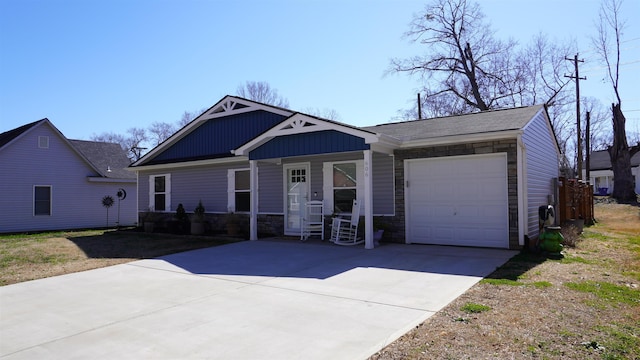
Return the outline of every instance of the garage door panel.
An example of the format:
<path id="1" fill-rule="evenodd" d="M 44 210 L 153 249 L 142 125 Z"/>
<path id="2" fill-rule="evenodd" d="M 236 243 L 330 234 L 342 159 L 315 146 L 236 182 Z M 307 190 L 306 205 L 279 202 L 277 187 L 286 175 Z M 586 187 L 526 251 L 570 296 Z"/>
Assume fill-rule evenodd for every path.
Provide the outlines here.
<path id="1" fill-rule="evenodd" d="M 420 160 L 407 162 L 407 178 L 409 186 L 406 190 L 407 198 L 407 230 L 408 242 L 467 246 L 508 247 L 508 199 L 506 158 L 503 153 L 498 155 L 481 155 Z"/>

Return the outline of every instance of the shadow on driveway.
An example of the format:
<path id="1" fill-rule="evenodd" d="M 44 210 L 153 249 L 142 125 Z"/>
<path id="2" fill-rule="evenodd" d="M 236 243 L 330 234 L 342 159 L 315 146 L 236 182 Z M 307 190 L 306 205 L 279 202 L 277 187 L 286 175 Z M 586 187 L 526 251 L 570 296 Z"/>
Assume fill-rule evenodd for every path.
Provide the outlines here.
<path id="1" fill-rule="evenodd" d="M 386 244 L 371 250 L 366 250 L 362 247 L 348 247 L 298 242 L 261 240 L 232 244 L 225 246 L 166 256 L 161 259 L 192 274 L 207 275 L 232 275 L 278 277 L 296 277 L 320 279 L 326 279 L 357 268 L 374 268 L 453 275 L 484 277 L 515 255 L 515 251 L 496 249 L 470 248 L 426 245 Z"/>

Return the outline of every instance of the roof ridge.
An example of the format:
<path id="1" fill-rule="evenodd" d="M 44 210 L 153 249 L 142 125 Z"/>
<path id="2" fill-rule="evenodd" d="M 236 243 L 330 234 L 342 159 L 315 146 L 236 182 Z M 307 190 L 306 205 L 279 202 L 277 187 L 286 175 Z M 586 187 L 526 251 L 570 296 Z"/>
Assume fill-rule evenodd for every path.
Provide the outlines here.
<path id="1" fill-rule="evenodd" d="M 462 114 L 457 114 L 442 116 L 435 117 L 422 119 L 404 120 L 379 124 L 371 126 L 372 127 L 408 123 L 421 121 L 425 121 L 438 120 L 450 118 L 457 118 L 481 114 L 496 113 L 494 112 L 507 111 L 527 108 L 540 107 L 545 106 L 541 104 L 536 104 L 534 105 L 525 105 L 516 107 L 508 108 L 492 109 Z"/>

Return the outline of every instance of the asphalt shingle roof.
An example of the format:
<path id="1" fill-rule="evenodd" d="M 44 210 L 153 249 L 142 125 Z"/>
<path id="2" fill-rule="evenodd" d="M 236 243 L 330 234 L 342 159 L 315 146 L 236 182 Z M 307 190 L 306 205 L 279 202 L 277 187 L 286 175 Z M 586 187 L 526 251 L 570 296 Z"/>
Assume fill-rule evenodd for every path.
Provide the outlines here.
<path id="1" fill-rule="evenodd" d="M 384 134 L 405 141 L 428 139 L 450 136 L 478 134 L 522 129 L 544 106 L 541 105 L 509 109 L 487 111 L 463 115 L 452 116 L 430 119 L 409 121 L 376 125 L 361 129 Z"/>
<path id="2" fill-rule="evenodd" d="M 129 179 L 135 178 L 135 174 L 125 169 L 131 164 L 125 153 L 119 144 L 115 143 L 100 142 L 80 140 L 71 140 L 70 138 L 69 142 L 95 166 L 98 170 L 102 172 L 102 175 L 108 178 Z"/>
<path id="3" fill-rule="evenodd" d="M 612 168 L 609 154 L 607 150 L 602 150 L 598 151 L 595 151 L 590 154 L 589 164 L 590 166 L 590 170 L 606 170 Z M 640 166 L 640 152 L 637 152 L 631 159 L 631 167 Z"/>
<path id="4" fill-rule="evenodd" d="M 0 133 L 0 149 L 5 145 L 25 132 L 30 129 L 37 124 L 43 121 L 48 120 L 45 118 L 19 127 L 2 133 Z"/>

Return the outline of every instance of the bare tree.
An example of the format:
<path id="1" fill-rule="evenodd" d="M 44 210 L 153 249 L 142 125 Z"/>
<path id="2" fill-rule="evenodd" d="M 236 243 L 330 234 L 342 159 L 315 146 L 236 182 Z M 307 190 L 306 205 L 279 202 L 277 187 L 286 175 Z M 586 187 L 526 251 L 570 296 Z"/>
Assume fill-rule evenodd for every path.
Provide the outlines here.
<path id="1" fill-rule="evenodd" d="M 173 134 L 176 130 L 174 125 L 164 122 L 159 122 L 157 121 L 152 123 L 149 127 L 148 131 L 150 134 L 149 140 L 150 140 L 152 146 L 157 146 Z"/>
<path id="2" fill-rule="evenodd" d="M 627 141 L 625 124 L 626 120 L 622 110 L 622 104 L 619 91 L 620 71 L 620 45 L 625 22 L 620 18 L 622 4 L 622 0 L 603 0 L 596 25 L 598 30 L 597 36 L 592 39 L 600 57 L 607 68 L 607 73 L 613 89 L 617 102 L 612 104 L 613 142 L 608 149 L 614 175 L 614 188 L 611 196 L 620 201 L 627 202 L 636 200 L 633 178 L 631 170 L 630 158 L 640 150 L 640 143 L 630 149 Z"/>
<path id="3" fill-rule="evenodd" d="M 513 97 L 519 90 L 521 71 L 515 66 L 513 57 L 515 42 L 510 40 L 505 42 L 495 39 L 488 25 L 483 22 L 484 17 L 478 5 L 464 0 L 436 0 L 427 6 L 421 13 L 415 14 L 409 29 L 404 35 L 412 41 L 424 45 L 428 52 L 423 56 L 417 56 L 407 59 L 391 59 L 390 72 L 400 72 L 420 75 L 430 86 L 424 89 L 426 99 L 443 95 L 447 95 L 457 100 L 456 108 L 463 108 L 463 113 L 475 110 L 483 110 L 510 105 Z"/>
<path id="4" fill-rule="evenodd" d="M 113 132 L 104 132 L 99 134 L 95 134 L 95 133 L 90 136 L 90 140 L 100 142 L 116 143 L 120 144 L 123 149 L 127 150 L 125 143 L 126 139 L 122 134 L 118 134 Z"/>
<path id="5" fill-rule="evenodd" d="M 567 103 L 565 87 L 567 81 L 563 78 L 565 47 L 551 44 L 544 35 L 538 35 L 528 47 L 518 51 L 515 40 L 500 41 L 484 20 L 484 16 L 478 4 L 465 0 L 435 0 L 421 12 L 414 16 L 409 30 L 403 35 L 411 41 L 425 46 L 425 55 L 404 59 L 392 59 L 388 72 L 420 75 L 425 85 L 422 90 L 424 94 L 422 107 L 428 117 L 468 113 L 473 111 L 536 104 L 558 105 Z"/>
<path id="6" fill-rule="evenodd" d="M 586 97 L 581 100 L 582 107 L 582 114 L 581 118 L 583 122 L 581 129 L 585 129 L 585 133 L 583 134 L 583 138 L 586 139 L 586 120 L 585 122 L 587 111 L 590 115 L 590 126 L 589 137 L 590 149 L 584 149 L 590 153 L 599 150 L 606 150 L 612 142 L 612 136 L 609 125 L 610 113 L 602 104 L 598 99 L 591 97 Z"/>
<path id="7" fill-rule="evenodd" d="M 94 134 L 89 138 L 94 141 L 101 141 L 105 142 L 118 143 L 127 154 L 128 158 L 132 161 L 136 161 L 141 158 L 143 153 L 147 148 L 145 144 L 148 139 L 145 129 L 135 127 L 128 129 L 128 136 L 111 132 L 104 132 L 100 134 Z"/>
<path id="8" fill-rule="evenodd" d="M 289 103 L 287 99 L 279 95 L 277 90 L 273 88 L 267 82 L 259 81 L 261 82 L 248 81 L 243 85 L 238 86 L 236 92 L 238 96 L 251 100 L 284 108 L 289 108 Z"/>
<path id="9" fill-rule="evenodd" d="M 178 122 L 178 127 L 181 128 L 188 124 L 189 123 L 205 111 L 208 109 L 206 108 L 201 108 L 203 109 L 192 111 L 193 112 L 186 111 L 183 113 L 179 121 Z"/>
<path id="10" fill-rule="evenodd" d="M 125 140 L 125 144 L 126 148 L 130 155 L 130 157 L 134 162 L 140 159 L 148 148 L 146 144 L 148 137 L 145 129 L 133 127 L 127 130 L 128 136 Z"/>
<path id="11" fill-rule="evenodd" d="M 301 112 L 311 115 L 330 120 L 338 121 L 342 120 L 340 115 L 335 109 L 325 108 L 322 109 L 318 108 L 307 108 L 303 110 Z"/>

